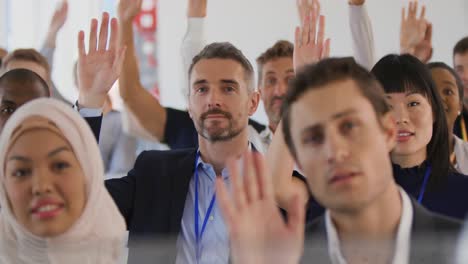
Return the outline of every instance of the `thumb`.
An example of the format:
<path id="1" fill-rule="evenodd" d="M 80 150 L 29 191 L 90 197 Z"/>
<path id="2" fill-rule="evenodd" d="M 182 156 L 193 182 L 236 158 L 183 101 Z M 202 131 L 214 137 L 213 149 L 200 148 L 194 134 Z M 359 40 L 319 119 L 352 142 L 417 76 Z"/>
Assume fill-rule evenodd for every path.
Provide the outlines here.
<path id="1" fill-rule="evenodd" d="M 305 225 L 305 205 L 300 199 L 298 194 L 297 194 L 295 195 L 294 195 L 289 204 L 287 210 L 289 216 L 288 217 L 288 221 L 287 225 L 289 230 L 295 233 L 298 237 L 302 237 L 304 235 Z"/>

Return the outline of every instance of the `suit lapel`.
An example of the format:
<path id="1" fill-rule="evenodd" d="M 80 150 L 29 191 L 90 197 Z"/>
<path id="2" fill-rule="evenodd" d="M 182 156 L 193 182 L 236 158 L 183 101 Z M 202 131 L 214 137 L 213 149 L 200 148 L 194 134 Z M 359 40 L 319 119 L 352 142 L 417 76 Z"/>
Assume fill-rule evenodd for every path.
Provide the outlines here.
<path id="1" fill-rule="evenodd" d="M 171 233 L 179 233 L 186 199 L 189 189 L 189 184 L 194 172 L 196 150 L 194 150 L 189 152 L 186 156 L 176 163 L 177 165 L 173 172 L 171 176 L 173 177 L 171 195 L 170 193 L 171 201 L 170 229 Z"/>

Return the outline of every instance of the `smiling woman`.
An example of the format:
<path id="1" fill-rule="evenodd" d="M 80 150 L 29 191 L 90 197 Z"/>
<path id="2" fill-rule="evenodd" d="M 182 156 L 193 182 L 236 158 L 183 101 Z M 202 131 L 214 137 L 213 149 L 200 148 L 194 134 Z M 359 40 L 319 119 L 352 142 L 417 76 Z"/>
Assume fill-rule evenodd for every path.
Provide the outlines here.
<path id="1" fill-rule="evenodd" d="M 435 85 L 430 72 L 422 62 L 410 55 L 387 55 L 380 60 L 371 71 L 381 83 L 384 88 L 388 102 L 391 107 L 398 131 L 396 147 L 391 151 L 395 180 L 401 186 L 421 204 L 431 210 L 441 214 L 463 220 L 468 210 L 468 204 L 459 202 L 468 199 L 468 177 L 456 172 L 450 163 L 449 152 L 449 132 L 447 124 L 444 105 Z"/>
<path id="2" fill-rule="evenodd" d="M 0 137 L 0 160 L 3 167 L 0 173 L 0 205 L 2 209 L 0 215 L 0 263 L 114 263 L 121 257 L 125 232 L 125 222 L 104 186 L 103 179 L 104 173 L 98 147 L 91 131 L 84 120 L 72 109 L 63 103 L 48 98 L 35 100 L 19 108 L 8 121 Z"/>

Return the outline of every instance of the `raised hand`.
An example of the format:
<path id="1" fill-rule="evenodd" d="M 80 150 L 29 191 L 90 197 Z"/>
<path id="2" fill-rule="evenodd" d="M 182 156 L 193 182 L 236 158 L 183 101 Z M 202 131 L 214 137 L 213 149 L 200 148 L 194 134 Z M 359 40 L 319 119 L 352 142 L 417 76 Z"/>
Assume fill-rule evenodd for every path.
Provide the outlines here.
<path id="1" fill-rule="evenodd" d="M 119 1 L 118 10 L 118 16 L 122 23 L 123 22 L 130 22 L 140 13 L 142 4 L 142 0 L 121 0 Z"/>
<path id="2" fill-rule="evenodd" d="M 232 197 L 222 179 L 217 179 L 216 190 L 220 207 L 230 235 L 232 259 L 234 263 L 250 264 L 275 263 L 298 263 L 303 251 L 304 237 L 304 224 L 305 218 L 304 205 L 299 203 L 299 199 L 293 199 L 289 213 L 288 224 L 284 221 L 279 211 L 274 198 L 272 182 L 268 176 L 262 156 L 257 153 L 248 152 L 243 157 L 243 177 L 240 176 L 236 161 L 229 161 L 227 167 L 230 173 L 232 192 Z"/>
<path id="3" fill-rule="evenodd" d="M 313 13 L 317 18 L 320 14 L 320 12 L 321 8 L 319 0 L 297 0 L 296 6 L 297 6 L 300 21 L 303 22 L 308 14 Z"/>
<path id="4" fill-rule="evenodd" d="M 310 14 L 306 15 L 301 27 L 296 27 L 293 59 L 295 72 L 296 72 L 305 65 L 315 63 L 329 56 L 330 50 L 330 38 L 324 40 L 325 30 L 325 17 L 321 15 L 317 18 L 317 11 L 312 11 Z M 318 34 L 317 31 L 317 26 L 318 28 Z"/>
<path id="5" fill-rule="evenodd" d="M 424 63 L 427 63 L 431 58 L 433 53 L 432 40 L 432 24 L 428 22 L 426 30 L 425 35 L 422 41 L 420 41 L 415 47 L 413 56 L 414 55 L 415 56 Z"/>
<path id="6" fill-rule="evenodd" d="M 101 108 L 105 101 L 108 92 L 119 76 L 121 71 L 125 55 L 126 47 L 118 48 L 118 40 L 117 36 L 118 26 L 117 18 L 110 19 L 110 39 L 108 44 L 109 28 L 109 13 L 103 13 L 99 33 L 99 37 L 97 32 L 98 22 L 95 18 L 91 20 L 88 52 L 86 52 L 84 43 L 85 35 L 81 30 L 78 35 L 78 70 L 79 102 L 80 106 L 88 108 Z"/>
<path id="7" fill-rule="evenodd" d="M 68 4 L 67 0 L 63 0 L 59 8 L 54 12 L 50 25 L 49 30 L 54 32 L 58 32 L 63 26 L 65 23 L 68 16 Z"/>
<path id="8" fill-rule="evenodd" d="M 400 35 L 400 52 L 405 53 L 414 54 L 417 45 L 424 41 L 425 36 L 427 31 L 428 23 L 425 18 L 426 7 L 423 4 L 419 18 L 417 17 L 418 7 L 418 1 L 413 2 L 409 2 L 408 11 L 407 15 L 406 12 L 405 7 L 402 8 L 401 26 Z"/>
<path id="9" fill-rule="evenodd" d="M 189 18 L 192 17 L 197 17 L 199 18 L 206 17 L 207 11 L 207 0 L 188 0 L 188 6 L 187 15 Z"/>

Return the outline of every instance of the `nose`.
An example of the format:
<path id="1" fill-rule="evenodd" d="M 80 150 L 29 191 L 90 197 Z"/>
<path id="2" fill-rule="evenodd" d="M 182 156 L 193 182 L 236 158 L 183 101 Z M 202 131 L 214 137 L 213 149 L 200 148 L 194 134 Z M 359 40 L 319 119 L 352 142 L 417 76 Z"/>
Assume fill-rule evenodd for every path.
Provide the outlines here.
<path id="1" fill-rule="evenodd" d="M 409 116 L 407 111 L 405 107 L 401 105 L 395 105 L 393 109 L 393 114 L 395 118 L 397 126 L 399 124 L 405 124 L 409 123 Z"/>
<path id="2" fill-rule="evenodd" d="M 221 95 L 215 90 L 217 89 L 211 89 L 208 96 L 208 108 L 220 108 L 221 106 Z"/>
<path id="3" fill-rule="evenodd" d="M 340 135 L 338 131 L 336 131 L 329 133 L 329 134 L 326 141 L 327 161 L 332 164 L 344 162 L 349 156 L 350 154 L 349 146 L 345 138 L 341 135 Z"/>
<path id="4" fill-rule="evenodd" d="M 274 95 L 280 97 L 284 96 L 287 90 L 287 83 L 283 82 L 278 82 L 277 85 L 274 86 L 274 90 L 273 91 Z"/>
<path id="5" fill-rule="evenodd" d="M 48 193 L 52 192 L 53 180 L 52 176 L 53 177 L 46 168 L 38 168 L 34 173 L 33 171 L 32 180 L 32 189 L 33 195 L 39 196 Z"/>

